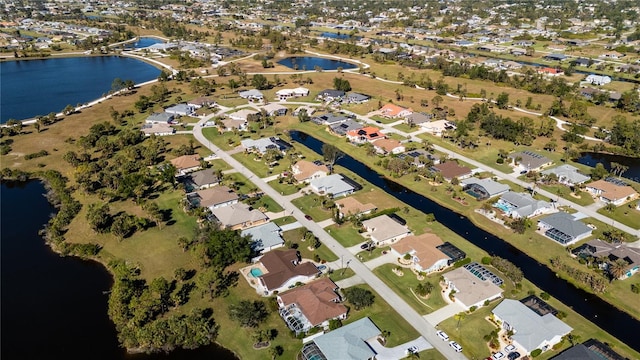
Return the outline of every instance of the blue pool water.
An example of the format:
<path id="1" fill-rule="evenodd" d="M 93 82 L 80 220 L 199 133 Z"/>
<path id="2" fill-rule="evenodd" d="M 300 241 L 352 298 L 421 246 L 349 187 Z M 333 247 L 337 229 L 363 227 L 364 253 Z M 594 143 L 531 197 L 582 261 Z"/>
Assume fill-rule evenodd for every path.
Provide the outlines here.
<path id="1" fill-rule="evenodd" d="M 255 277 L 256 278 L 262 275 L 263 275 L 261 269 L 257 268 L 252 268 L 250 271 L 251 276 Z"/>
<path id="2" fill-rule="evenodd" d="M 493 206 L 505 212 L 509 212 L 511 209 L 506 205 L 499 203 L 495 203 Z"/>

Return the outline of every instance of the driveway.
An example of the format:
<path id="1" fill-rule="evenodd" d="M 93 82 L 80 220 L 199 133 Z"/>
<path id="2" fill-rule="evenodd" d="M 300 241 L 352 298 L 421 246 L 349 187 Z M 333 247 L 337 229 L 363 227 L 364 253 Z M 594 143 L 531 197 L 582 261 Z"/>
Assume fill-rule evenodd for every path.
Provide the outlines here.
<path id="1" fill-rule="evenodd" d="M 387 252 L 387 254 L 378 257 L 369 261 L 364 262 L 364 265 L 368 267 L 368 268 L 372 270 L 382 265 L 389 263 L 394 263 L 395 261 L 395 257 L 391 252 Z M 364 258 L 368 257 L 365 254 Z"/>
<path id="2" fill-rule="evenodd" d="M 302 227 L 302 226 L 303 225 L 296 221 L 297 222 L 287 224 L 280 226 L 282 232 L 290 230 L 295 229 Z"/>
<path id="3" fill-rule="evenodd" d="M 373 349 L 377 353 L 376 360 L 396 360 L 406 358 L 408 354 L 407 354 L 406 350 L 413 346 L 417 347 L 418 352 L 434 348 L 424 337 L 420 337 L 416 339 L 403 344 L 392 348 L 388 348 L 381 345 L 377 339 L 367 342 Z"/>
<path id="4" fill-rule="evenodd" d="M 363 284 L 365 283 L 364 280 L 357 275 L 355 275 L 349 278 L 337 281 L 336 284 L 338 287 L 343 289 L 346 288 L 356 285 Z M 334 270 L 337 271 L 341 271 L 339 270 Z"/>
<path id="5" fill-rule="evenodd" d="M 456 302 L 454 302 L 442 308 L 427 315 L 424 315 L 423 318 L 428 322 L 435 327 L 441 322 L 445 320 L 454 316 L 454 315 L 464 311 L 463 307 Z"/>

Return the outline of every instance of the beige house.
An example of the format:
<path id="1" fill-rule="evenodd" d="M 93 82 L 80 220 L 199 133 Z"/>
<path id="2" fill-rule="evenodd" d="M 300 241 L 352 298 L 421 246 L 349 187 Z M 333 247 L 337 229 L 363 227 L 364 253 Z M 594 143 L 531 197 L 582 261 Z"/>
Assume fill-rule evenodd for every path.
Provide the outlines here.
<path id="1" fill-rule="evenodd" d="M 197 154 L 193 155 L 184 155 L 171 160 L 170 159 L 170 163 L 175 166 L 177 171 L 178 175 L 183 175 L 190 172 L 201 169 L 200 162 L 201 157 Z"/>
<path id="2" fill-rule="evenodd" d="M 326 176 L 330 172 L 327 166 L 323 164 L 319 164 L 305 160 L 301 160 L 292 165 L 292 170 L 294 178 L 299 182 L 309 182 L 315 179 Z"/>
<path id="3" fill-rule="evenodd" d="M 594 182 L 593 182 L 586 185 L 586 190 L 594 196 L 599 198 L 602 201 L 606 203 L 611 203 L 617 206 L 621 205 L 638 197 L 638 193 L 630 186 L 627 185 L 623 186 L 604 180 L 599 180 Z"/>
<path id="4" fill-rule="evenodd" d="M 451 289 L 456 291 L 454 296 L 457 302 L 461 304 L 466 311 L 473 306 L 482 307 L 485 301 L 491 301 L 502 297 L 502 289 L 498 286 L 494 284 L 489 280 L 482 280 L 463 267 L 461 267 L 444 274 L 444 278 L 447 284 Z"/>
<path id="5" fill-rule="evenodd" d="M 351 216 L 357 216 L 369 214 L 377 209 L 376 205 L 369 203 L 363 204 L 353 197 L 345 197 L 345 198 L 335 201 L 335 203 L 340 214 L 340 217 Z"/>
<path id="6" fill-rule="evenodd" d="M 387 215 L 382 215 L 363 221 L 362 224 L 367 231 L 366 235 L 369 236 L 376 246 L 382 246 L 391 244 L 411 234 L 411 231 L 404 225 L 402 225 Z"/>
<path id="7" fill-rule="evenodd" d="M 247 205 L 242 203 L 237 203 L 230 205 L 213 209 L 212 208 L 212 213 L 219 222 L 222 227 L 233 230 L 242 230 L 263 224 L 269 220 L 267 216 L 258 210 L 252 209 Z"/>
<path id="8" fill-rule="evenodd" d="M 398 257 L 402 258 L 408 254 L 410 255 L 413 267 L 416 271 L 429 273 L 442 270 L 448 266 L 450 258 L 436 247 L 443 244 L 442 240 L 437 235 L 430 233 L 426 233 L 418 236 L 413 235 L 407 236 L 391 246 L 391 251 Z"/>

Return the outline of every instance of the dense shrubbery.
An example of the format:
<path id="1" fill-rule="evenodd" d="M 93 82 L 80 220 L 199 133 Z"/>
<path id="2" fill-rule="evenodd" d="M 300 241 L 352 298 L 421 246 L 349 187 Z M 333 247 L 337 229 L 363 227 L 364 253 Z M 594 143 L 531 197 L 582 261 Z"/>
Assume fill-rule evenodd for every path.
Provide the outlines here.
<path id="1" fill-rule="evenodd" d="M 491 264 L 498 270 L 507 276 L 511 280 L 515 283 L 518 283 L 523 280 L 523 275 L 522 270 L 509 261 L 500 257 L 495 256 L 491 260 Z"/>

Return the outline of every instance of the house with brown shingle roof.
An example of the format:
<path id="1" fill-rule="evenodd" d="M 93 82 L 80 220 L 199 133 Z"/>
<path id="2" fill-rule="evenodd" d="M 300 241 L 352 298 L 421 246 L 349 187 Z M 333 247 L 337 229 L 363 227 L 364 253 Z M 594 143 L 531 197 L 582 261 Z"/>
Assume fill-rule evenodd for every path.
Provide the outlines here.
<path id="1" fill-rule="evenodd" d="M 200 207 L 208 208 L 211 210 L 238 203 L 239 196 L 227 186 L 221 186 L 223 185 L 200 190 L 198 190 L 188 195 L 192 195 L 189 199 L 197 198 Z"/>
<path id="2" fill-rule="evenodd" d="M 200 162 L 201 157 L 197 154 L 193 155 L 184 155 L 171 160 L 170 159 L 170 163 L 175 166 L 178 173 L 178 175 L 183 175 L 190 172 L 201 169 Z"/>
<path id="3" fill-rule="evenodd" d="M 448 266 L 450 258 L 436 247 L 442 245 L 443 241 L 436 235 L 431 233 L 426 233 L 418 236 L 413 235 L 407 236 L 391 246 L 391 251 L 398 257 L 403 257 L 407 254 L 410 254 L 413 267 L 416 271 L 429 273 L 442 270 Z"/>
<path id="4" fill-rule="evenodd" d="M 293 175 L 296 180 L 300 182 L 309 182 L 315 179 L 326 176 L 330 172 L 327 166 L 323 164 L 319 164 L 305 160 L 300 160 L 293 165 L 292 168 Z"/>
<path id="5" fill-rule="evenodd" d="M 445 180 L 450 181 L 454 178 L 458 178 L 460 180 L 468 178 L 472 175 L 471 169 L 465 166 L 460 166 L 457 162 L 453 161 L 449 161 L 442 163 L 438 164 L 431 167 L 431 170 L 435 172 L 439 172 Z"/>
<path id="6" fill-rule="evenodd" d="M 364 215 L 368 214 L 377 209 L 376 205 L 369 203 L 363 204 L 359 201 L 353 197 L 348 197 L 335 201 L 335 202 L 341 218 L 347 216 L 357 216 Z"/>
<path id="7" fill-rule="evenodd" d="M 283 293 L 278 294 L 277 301 L 280 309 L 279 312 L 289 328 L 297 333 L 305 332 L 316 326 L 328 326 L 329 320 L 335 319 L 346 320 L 347 313 L 347 309 L 344 305 L 340 303 L 341 299 L 337 292 L 338 287 L 330 278 L 322 278 L 302 286 L 294 288 Z"/>
<path id="8" fill-rule="evenodd" d="M 403 144 L 399 141 L 394 139 L 387 139 L 383 138 L 379 139 L 373 141 L 372 143 L 377 153 L 380 154 L 385 155 L 390 153 L 395 154 L 400 154 L 404 152 L 405 148 Z"/>
<path id="9" fill-rule="evenodd" d="M 283 291 L 299 282 L 305 283 L 315 278 L 320 273 L 315 264 L 309 261 L 303 261 L 298 251 L 294 249 L 287 250 L 274 250 L 267 253 L 258 260 L 268 272 L 259 276 L 260 285 L 264 288 L 267 295 L 275 291 Z"/>
<path id="10" fill-rule="evenodd" d="M 638 197 L 638 193 L 630 186 L 622 186 L 602 179 L 586 185 L 586 190 L 606 203 L 611 203 L 617 206 L 621 205 Z"/>

